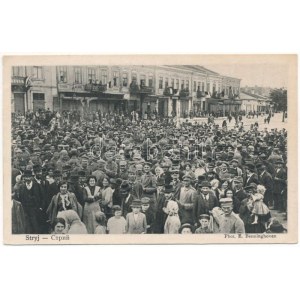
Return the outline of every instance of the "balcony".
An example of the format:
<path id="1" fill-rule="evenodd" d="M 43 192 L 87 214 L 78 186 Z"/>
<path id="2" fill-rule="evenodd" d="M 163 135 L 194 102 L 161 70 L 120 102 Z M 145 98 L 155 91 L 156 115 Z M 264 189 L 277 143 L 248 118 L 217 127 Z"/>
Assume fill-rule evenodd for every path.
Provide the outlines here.
<path id="1" fill-rule="evenodd" d="M 199 99 L 205 97 L 205 92 L 198 90 L 197 93 L 197 98 Z"/>
<path id="2" fill-rule="evenodd" d="M 130 85 L 129 90 L 130 94 L 153 94 L 154 90 L 152 87 L 144 86 L 146 85 L 140 85 L 140 87 L 137 83 L 133 82 Z"/>
<path id="3" fill-rule="evenodd" d="M 94 83 L 90 83 L 85 85 L 85 91 L 96 93 L 102 93 L 107 91 L 107 85 L 105 84 L 98 84 Z"/>
<path id="4" fill-rule="evenodd" d="M 169 97 L 174 95 L 177 94 L 178 90 L 173 88 L 174 87 L 166 87 L 164 90 L 163 94 L 164 96 L 168 96 Z"/>
<path id="5" fill-rule="evenodd" d="M 189 97 L 190 93 L 189 94 L 189 89 L 187 88 L 183 89 L 181 89 L 179 95 L 179 97 L 184 98 Z"/>
<path id="6" fill-rule="evenodd" d="M 140 93 L 149 94 L 153 94 L 154 90 L 152 87 L 144 86 L 140 86 Z"/>

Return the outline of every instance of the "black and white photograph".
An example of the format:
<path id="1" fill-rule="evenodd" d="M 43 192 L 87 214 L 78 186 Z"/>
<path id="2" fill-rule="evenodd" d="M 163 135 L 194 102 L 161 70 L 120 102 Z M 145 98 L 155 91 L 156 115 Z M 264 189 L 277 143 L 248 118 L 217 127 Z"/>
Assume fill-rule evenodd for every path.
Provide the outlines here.
<path id="1" fill-rule="evenodd" d="M 217 56 L 196 56 L 185 60 L 181 57 L 167 58 L 163 56 L 135 58 L 117 57 L 114 64 L 114 58 L 102 56 L 100 62 L 82 64 L 77 56 L 74 62 L 61 56 L 59 63 L 48 63 L 48 57 L 31 57 L 32 63 L 9 57 L 7 68 L 9 81 L 6 96 L 10 98 L 10 106 L 6 112 L 9 139 L 5 188 L 11 196 L 6 200 L 9 224 L 5 224 L 9 237 L 21 243 L 70 243 L 74 241 L 92 243 L 125 243 L 129 242 L 146 243 L 153 241 L 160 243 L 176 242 L 203 243 L 209 241 L 230 243 L 243 242 L 297 242 L 295 201 L 288 196 L 296 193 L 294 178 L 289 176 L 293 162 L 297 162 L 297 154 L 288 155 L 296 146 L 297 137 L 292 118 L 293 84 L 296 79 L 291 77 L 291 65 L 296 65 L 296 56 L 282 55 L 272 60 L 268 55 L 223 57 L 223 61 Z"/>

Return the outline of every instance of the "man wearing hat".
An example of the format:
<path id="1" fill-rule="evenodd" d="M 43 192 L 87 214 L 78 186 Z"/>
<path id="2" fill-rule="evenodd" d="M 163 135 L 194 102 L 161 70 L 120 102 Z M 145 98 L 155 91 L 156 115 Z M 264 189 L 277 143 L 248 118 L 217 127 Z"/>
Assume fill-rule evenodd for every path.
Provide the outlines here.
<path id="1" fill-rule="evenodd" d="M 132 212 L 131 212 L 126 215 L 126 223 L 127 233 L 130 234 L 142 234 L 147 233 L 147 227 L 146 216 L 141 211 L 141 201 L 139 200 L 134 200 L 131 205 Z"/>
<path id="2" fill-rule="evenodd" d="M 275 168 L 274 187 L 273 193 L 274 205 L 274 209 L 278 209 L 281 212 L 285 212 L 287 207 L 286 202 L 287 179 L 287 173 L 284 167 L 284 163 L 282 159 L 280 159 L 275 162 Z"/>
<path id="3" fill-rule="evenodd" d="M 274 187 L 272 175 L 266 171 L 266 167 L 264 163 L 260 162 L 256 165 L 256 166 L 259 176 L 259 183 L 265 187 L 266 189 L 264 196 L 264 200 L 263 200 L 266 205 L 269 206 L 272 204 L 273 204 L 273 187 Z"/>
<path id="4" fill-rule="evenodd" d="M 254 164 L 250 163 L 247 163 L 245 167 L 246 171 L 246 177 L 244 182 L 244 186 L 247 186 L 251 184 L 252 183 L 258 184 L 259 183 L 257 174 L 255 172 L 255 168 Z"/>
<path id="5" fill-rule="evenodd" d="M 155 215 L 155 221 L 154 232 L 157 233 L 164 233 L 164 228 L 165 222 L 167 218 L 167 214 L 166 210 L 167 204 L 169 200 L 175 200 L 174 193 L 174 187 L 171 185 L 164 185 L 164 187 L 160 192 L 158 195 L 157 203 L 157 207 Z"/>
<path id="6" fill-rule="evenodd" d="M 238 215 L 233 213 L 233 202 L 231 198 L 221 198 L 220 201 L 221 208 L 224 214 L 223 215 L 221 219 L 220 217 L 219 228 L 219 232 L 225 234 L 235 233 L 242 234 L 240 233 L 245 233 L 245 229 L 243 221 L 242 221 Z"/>
<path id="7" fill-rule="evenodd" d="M 45 230 L 46 226 L 45 221 L 42 217 L 43 215 L 45 205 L 44 200 L 44 196 L 41 191 L 37 183 L 33 181 L 33 175 L 31 170 L 25 170 L 23 175 L 25 183 L 20 187 L 19 194 L 19 200 L 23 207 L 25 215 L 26 225 L 26 233 L 33 234 L 46 233 Z"/>
<path id="8" fill-rule="evenodd" d="M 210 190 L 211 186 L 209 182 L 208 181 L 204 181 L 198 186 L 200 190 L 197 194 L 194 204 L 193 211 L 194 215 L 195 225 L 198 225 L 200 215 L 205 214 L 209 214 L 211 210 L 215 207 L 219 206 L 218 200 L 214 193 Z"/>
<path id="9" fill-rule="evenodd" d="M 174 189 L 174 195 L 175 199 L 179 199 L 180 190 L 183 185 L 181 181 L 179 180 L 180 174 L 180 170 L 176 168 L 172 168 L 171 170 L 172 182 L 171 180 L 170 185 L 172 185 Z"/>
<path id="10" fill-rule="evenodd" d="M 122 179 L 123 180 L 128 180 L 128 175 L 127 164 L 126 160 L 122 160 L 119 162 L 119 166 L 118 177 Z"/>
<path id="11" fill-rule="evenodd" d="M 149 200 L 153 203 L 156 203 L 156 195 L 157 187 L 156 185 L 157 181 L 155 175 L 150 172 L 151 168 L 151 164 L 149 163 L 145 163 L 144 168 L 144 173 L 141 177 L 141 182 L 143 189 L 143 197 L 147 197 L 151 199 Z M 153 205 L 155 206 L 157 204 Z"/>
<path id="12" fill-rule="evenodd" d="M 196 190 L 191 186 L 192 178 L 190 175 L 185 175 L 183 178 L 183 185 L 180 190 L 179 193 L 178 203 L 179 205 L 179 214 L 181 221 L 181 223 L 188 223 L 193 224 L 194 218 L 193 209 L 197 194 L 196 195 Z"/>
<path id="13" fill-rule="evenodd" d="M 125 181 L 125 180 L 121 183 L 119 193 L 120 194 L 121 202 L 122 213 L 126 218 L 127 212 L 128 214 L 131 210 L 131 205 L 134 199 L 136 199 L 132 194 L 131 186 L 128 181 Z"/>

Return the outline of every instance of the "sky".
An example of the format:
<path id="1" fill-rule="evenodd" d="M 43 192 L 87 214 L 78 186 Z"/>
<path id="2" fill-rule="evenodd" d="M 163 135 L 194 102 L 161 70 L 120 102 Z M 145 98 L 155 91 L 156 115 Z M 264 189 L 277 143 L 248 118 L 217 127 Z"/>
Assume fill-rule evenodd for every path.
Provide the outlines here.
<path id="1" fill-rule="evenodd" d="M 240 65 L 234 64 L 230 65 L 228 64 L 220 65 L 222 64 L 215 65 L 211 64 L 209 65 L 202 65 L 205 67 L 220 74 L 234 77 L 242 79 L 241 82 L 241 87 L 250 86 L 258 86 L 276 88 L 287 87 L 288 69 L 287 65 L 281 64 L 246 64 Z"/>

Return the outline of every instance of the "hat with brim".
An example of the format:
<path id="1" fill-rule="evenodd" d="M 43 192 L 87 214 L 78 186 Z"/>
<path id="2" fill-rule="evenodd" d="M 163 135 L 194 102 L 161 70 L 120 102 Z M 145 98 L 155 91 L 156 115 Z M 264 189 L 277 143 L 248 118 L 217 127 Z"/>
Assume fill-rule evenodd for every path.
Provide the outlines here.
<path id="1" fill-rule="evenodd" d="M 164 192 L 167 193 L 173 193 L 174 192 L 174 188 L 173 185 L 165 185 L 165 187 Z"/>
<path id="2" fill-rule="evenodd" d="M 191 181 L 192 179 L 192 177 L 191 176 L 187 174 L 188 175 L 184 175 L 183 177 L 183 181 Z"/>
<path id="3" fill-rule="evenodd" d="M 187 223 L 186 223 L 184 224 L 180 227 L 179 232 L 181 234 L 183 230 L 183 229 L 188 228 L 190 229 L 193 234 L 194 228 L 191 224 Z"/>
<path id="4" fill-rule="evenodd" d="M 141 205 L 148 205 L 150 202 L 150 198 L 146 197 L 143 197 L 141 200 Z"/>
<path id="5" fill-rule="evenodd" d="M 23 178 L 24 177 L 32 177 L 33 175 L 31 170 L 26 169 L 27 170 L 24 170 Z"/>
<path id="6" fill-rule="evenodd" d="M 274 223 L 276 224 L 271 224 L 269 228 L 270 231 L 274 233 L 282 233 L 286 231 L 286 230 L 283 226 L 283 225 L 279 223 Z"/>
<path id="7" fill-rule="evenodd" d="M 206 187 L 210 188 L 211 186 L 211 185 L 208 181 L 204 180 L 206 181 L 202 181 L 199 185 L 199 187 L 204 188 L 202 187 Z"/>
<path id="8" fill-rule="evenodd" d="M 224 205 L 222 206 L 233 204 L 233 200 L 230 198 L 222 198 L 219 200 L 221 206 Z"/>
<path id="9" fill-rule="evenodd" d="M 199 220 L 206 219 L 206 220 L 210 220 L 210 216 L 206 214 L 202 214 L 199 216 Z"/>
<path id="10" fill-rule="evenodd" d="M 254 183 L 252 183 L 248 186 L 244 187 L 244 190 L 248 191 L 251 190 L 258 188 L 256 187 L 258 186 Z"/>
<path id="11" fill-rule="evenodd" d="M 243 183 L 243 178 L 241 176 L 237 176 L 233 178 L 233 182 L 238 183 Z"/>
<path id="12" fill-rule="evenodd" d="M 132 204 L 130 205 L 132 208 L 137 207 L 135 208 L 140 208 L 141 206 L 141 201 L 139 200 L 133 200 Z"/>

